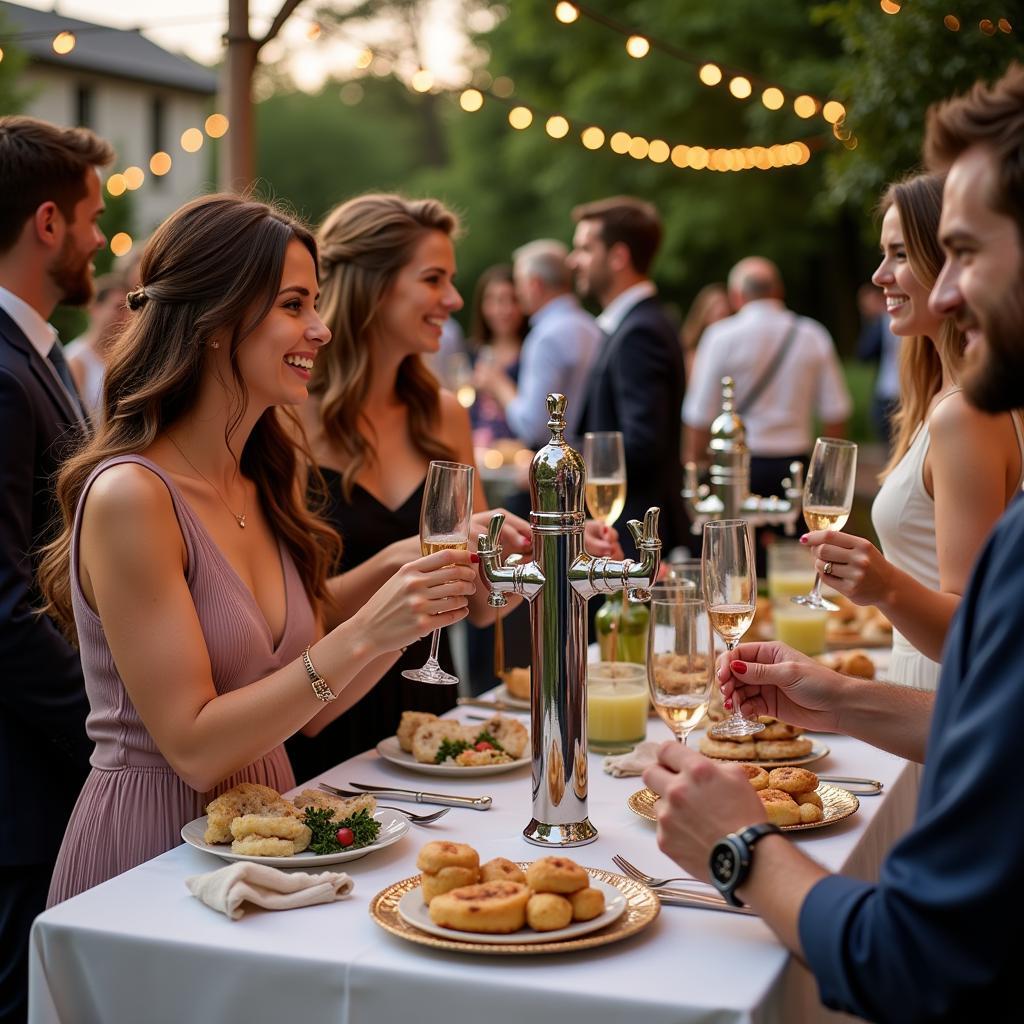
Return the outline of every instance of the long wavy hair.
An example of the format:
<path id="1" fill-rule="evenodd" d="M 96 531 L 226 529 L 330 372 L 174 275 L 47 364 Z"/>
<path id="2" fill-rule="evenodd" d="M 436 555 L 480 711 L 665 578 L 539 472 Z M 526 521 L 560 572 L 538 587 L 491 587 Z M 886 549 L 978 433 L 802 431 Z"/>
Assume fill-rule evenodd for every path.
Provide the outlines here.
<path id="1" fill-rule="evenodd" d="M 57 496 L 63 522 L 60 534 L 45 550 L 38 577 L 47 612 L 74 642 L 76 634 L 71 602 L 71 551 L 74 516 L 87 480 L 95 468 L 115 456 L 140 453 L 194 408 L 206 370 L 205 357 L 209 343 L 229 338 L 230 360 L 236 395 L 224 438 L 229 447 L 249 399 L 237 362 L 237 350 L 270 312 L 279 291 L 286 249 L 294 239 L 306 247 L 316 263 L 317 249 L 312 233 L 288 215 L 261 202 L 232 195 L 208 195 L 184 205 L 159 227 L 147 245 L 140 267 L 141 286 L 128 295 L 134 313 L 111 353 L 102 402 L 103 416 L 94 435 L 64 464 L 57 481 Z M 297 473 L 304 446 L 297 422 L 299 443 L 285 431 L 272 407 L 259 418 L 238 458 L 241 472 L 255 483 L 261 506 L 272 528 L 291 552 L 309 599 L 317 604 L 329 601 L 325 580 L 341 546 L 336 532 L 305 506 Z"/>
<path id="2" fill-rule="evenodd" d="M 507 264 L 498 264 L 489 267 L 482 272 L 476 282 L 471 305 L 470 326 L 467 338 L 468 344 L 475 355 L 484 347 L 490 344 L 494 337 L 494 332 L 483 312 L 487 290 L 493 283 L 503 283 L 515 287 L 512 265 Z M 528 319 L 524 314 L 516 334 L 521 344 L 528 332 Z"/>
<path id="3" fill-rule="evenodd" d="M 320 423 L 326 439 L 345 455 L 341 481 L 346 500 L 351 499 L 353 485 L 362 468 L 377 457 L 373 441 L 365 435 L 362 413 L 372 375 L 376 324 L 400 270 L 411 261 L 416 246 L 428 232 L 439 231 L 452 238 L 459 230 L 456 215 L 435 199 L 408 200 L 392 194 L 369 194 L 349 200 L 330 211 L 318 233 L 320 260 L 320 315 L 332 333 L 332 344 L 316 359 L 310 390 L 320 398 Z M 429 460 L 453 460 L 456 453 L 438 439 L 440 412 L 439 384 L 418 355 L 409 355 L 399 366 L 396 384 L 397 395 L 407 408 L 412 444 Z"/>
<path id="4" fill-rule="evenodd" d="M 936 337 L 932 339 L 922 336 L 906 337 L 901 340 L 899 361 L 900 403 L 892 418 L 894 440 L 892 453 L 879 478 L 884 480 L 907 451 L 919 426 L 926 420 L 930 404 L 941 389 L 944 366 L 954 381 L 958 381 L 966 342 L 963 334 L 948 317 L 943 321 Z M 919 174 L 889 185 L 879 205 L 880 216 L 894 204 L 899 214 L 904 243 L 910 269 L 920 284 L 929 289 L 933 286 L 944 263 L 944 254 L 937 238 L 942 204 L 943 176 L 930 174 Z"/>

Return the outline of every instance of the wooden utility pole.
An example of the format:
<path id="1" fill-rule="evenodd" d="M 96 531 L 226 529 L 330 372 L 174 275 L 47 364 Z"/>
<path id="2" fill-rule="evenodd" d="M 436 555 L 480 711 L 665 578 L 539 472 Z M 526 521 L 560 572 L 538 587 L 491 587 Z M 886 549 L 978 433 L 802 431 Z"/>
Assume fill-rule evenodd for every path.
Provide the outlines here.
<path id="1" fill-rule="evenodd" d="M 222 104 L 230 125 L 220 169 L 220 187 L 230 191 L 243 191 L 253 183 L 255 175 L 254 158 L 254 122 L 252 106 L 252 82 L 260 49 L 276 36 L 302 0 L 285 0 L 265 35 L 260 38 L 251 37 L 249 23 L 249 0 L 228 0 L 228 29 L 225 39 L 225 58 L 221 79 Z"/>

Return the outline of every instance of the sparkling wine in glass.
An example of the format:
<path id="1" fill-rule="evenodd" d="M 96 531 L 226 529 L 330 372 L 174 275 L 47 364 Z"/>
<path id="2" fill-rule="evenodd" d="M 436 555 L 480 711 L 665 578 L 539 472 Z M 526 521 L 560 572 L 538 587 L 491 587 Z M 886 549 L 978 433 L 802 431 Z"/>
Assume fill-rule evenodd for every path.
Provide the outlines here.
<path id="1" fill-rule="evenodd" d="M 472 514 L 474 470 L 472 466 L 444 461 L 432 461 L 429 465 L 421 508 L 420 523 L 421 552 L 424 556 L 443 550 L 466 550 L 468 546 L 470 523 Z M 419 669 L 403 670 L 403 677 L 428 684 L 451 685 L 459 684 L 458 678 L 442 669 L 437 659 L 440 629 L 435 629 L 432 634 L 430 655 L 426 663 Z"/>
<path id="2" fill-rule="evenodd" d="M 685 745 L 687 736 L 706 714 L 714 680 L 714 648 L 710 622 L 704 601 L 695 597 L 693 588 L 658 585 L 652 590 L 647 660 L 647 677 L 652 706 L 680 742 Z"/>
<path id="3" fill-rule="evenodd" d="M 857 443 L 841 439 L 817 438 L 810 462 L 803 495 L 803 515 L 809 530 L 841 530 L 846 523 L 852 507 L 856 473 Z M 792 603 L 835 612 L 839 607 L 821 596 L 821 573 L 816 573 L 814 586 L 809 594 L 791 597 Z"/>
<path id="4" fill-rule="evenodd" d="M 612 527 L 623 511 L 626 497 L 626 475 L 623 438 L 621 431 L 585 433 L 583 443 L 583 455 L 587 473 L 585 492 L 586 506 L 592 518 Z"/>
<path id="5" fill-rule="evenodd" d="M 714 520 L 705 524 L 703 537 L 702 580 L 705 601 L 711 625 L 730 652 L 734 649 L 753 621 L 756 603 L 756 575 L 746 520 Z M 764 724 L 741 715 L 738 701 L 734 701 L 734 710 L 728 718 L 712 727 L 708 732 L 713 736 L 741 738 L 756 734 L 764 729 Z"/>

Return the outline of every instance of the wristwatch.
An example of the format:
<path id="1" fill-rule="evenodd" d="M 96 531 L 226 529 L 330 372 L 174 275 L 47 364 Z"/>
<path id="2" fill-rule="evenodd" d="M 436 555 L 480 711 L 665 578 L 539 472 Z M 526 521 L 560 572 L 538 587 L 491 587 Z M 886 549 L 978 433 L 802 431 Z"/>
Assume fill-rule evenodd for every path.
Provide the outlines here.
<path id="1" fill-rule="evenodd" d="M 727 902 L 734 906 L 743 906 L 743 902 L 735 895 L 736 890 L 745 882 L 751 870 L 753 847 L 758 840 L 769 834 L 780 834 L 780 830 L 775 824 L 761 823 L 728 835 L 716 843 L 711 852 L 709 862 L 712 882 Z"/>

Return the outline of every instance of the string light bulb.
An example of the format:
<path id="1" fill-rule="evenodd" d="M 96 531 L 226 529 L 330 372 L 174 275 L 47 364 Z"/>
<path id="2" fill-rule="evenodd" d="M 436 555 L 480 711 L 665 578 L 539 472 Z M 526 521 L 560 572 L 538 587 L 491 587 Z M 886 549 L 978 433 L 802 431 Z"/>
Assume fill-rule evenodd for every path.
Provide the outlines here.
<path id="1" fill-rule="evenodd" d="M 592 126 L 583 130 L 581 134 L 581 141 L 584 147 L 590 150 L 595 150 L 599 149 L 604 145 L 605 139 L 605 133 L 600 127 Z"/>
<path id="2" fill-rule="evenodd" d="M 462 109 L 468 112 L 474 112 L 478 111 L 482 108 L 484 101 L 483 95 L 479 90 L 470 88 L 462 92 L 459 99 L 460 105 Z"/>
<path id="3" fill-rule="evenodd" d="M 549 136 L 555 139 L 560 139 L 566 136 L 569 130 L 569 124 L 567 120 L 560 115 L 553 115 L 547 119 L 545 126 L 545 130 Z"/>
<path id="4" fill-rule="evenodd" d="M 579 9 L 573 4 L 568 2 L 558 2 L 555 8 L 555 17 L 562 23 L 567 25 L 577 21 L 580 15 Z"/>
<path id="5" fill-rule="evenodd" d="M 515 92 L 515 86 L 513 80 L 507 76 L 498 76 L 493 82 L 491 89 L 495 96 L 499 98 L 508 98 Z"/>
<path id="6" fill-rule="evenodd" d="M 716 65 L 712 63 L 707 63 L 702 65 L 698 72 L 701 82 L 708 86 L 714 86 L 719 84 L 722 80 L 723 75 L 721 69 Z"/>
<path id="7" fill-rule="evenodd" d="M 630 144 L 632 140 L 630 135 L 625 132 L 619 131 L 612 134 L 609 144 L 613 152 L 620 155 L 624 155 L 629 152 Z"/>
<path id="8" fill-rule="evenodd" d="M 794 99 L 793 107 L 796 114 L 801 118 L 806 119 L 813 116 L 817 108 L 817 104 L 813 97 L 803 94 Z"/>
<path id="9" fill-rule="evenodd" d="M 635 59 L 642 59 L 650 52 L 650 42 L 644 37 L 640 35 L 631 35 L 627 40 L 625 46 L 628 55 Z"/>
<path id="10" fill-rule="evenodd" d="M 355 66 L 357 69 L 364 70 L 370 67 L 374 58 L 374 54 L 372 50 L 368 48 L 364 48 L 358 55 L 355 60 Z"/>
<path id="11" fill-rule="evenodd" d="M 126 168 L 122 173 L 127 189 L 131 191 L 137 190 L 143 184 L 145 176 L 143 170 L 137 166 L 133 165 Z"/>
<path id="12" fill-rule="evenodd" d="M 770 110 L 778 110 L 784 105 L 784 95 L 782 91 L 776 87 L 772 86 L 767 88 L 762 92 L 761 99 L 763 105 Z"/>
<path id="13" fill-rule="evenodd" d="M 206 134 L 211 138 L 221 138 L 226 134 L 229 128 L 229 123 L 228 119 L 225 115 L 218 113 L 213 113 L 206 118 L 204 126 Z"/>
<path id="14" fill-rule="evenodd" d="M 69 31 L 61 31 L 55 37 L 52 43 L 52 47 L 55 53 L 61 55 L 65 55 L 69 53 L 75 48 L 77 40 L 75 34 Z"/>
<path id="15" fill-rule="evenodd" d="M 959 32 L 961 25 L 959 18 L 955 15 L 949 14 L 944 17 L 943 22 L 946 28 L 952 32 Z"/>
<path id="16" fill-rule="evenodd" d="M 159 151 L 150 158 L 149 165 L 151 173 L 157 176 L 162 176 L 168 173 L 172 166 L 172 159 L 170 155 L 163 151 Z"/>
<path id="17" fill-rule="evenodd" d="M 429 70 L 421 68 L 412 75 L 411 82 L 412 87 L 416 92 L 423 93 L 429 92 L 433 87 L 435 81 L 434 76 Z"/>
<path id="18" fill-rule="evenodd" d="M 650 149 L 648 141 L 643 136 L 634 136 L 631 140 L 628 150 L 629 155 L 635 159 L 640 160 L 646 158 Z"/>
<path id="19" fill-rule="evenodd" d="M 1 63 L 4 57 L 4 52 L 2 48 L 0 48 L 0 61 Z"/>
<path id="20" fill-rule="evenodd" d="M 746 77 L 740 76 L 735 76 L 730 80 L 729 87 L 730 92 L 736 99 L 746 99 L 752 94 L 752 87 L 750 81 Z"/>
<path id="21" fill-rule="evenodd" d="M 900 13 L 902 4 L 893 0 L 880 0 L 880 7 L 883 12 L 889 15 L 895 15 Z"/>
<path id="22" fill-rule="evenodd" d="M 533 118 L 533 114 L 527 107 L 521 106 L 516 106 L 508 113 L 508 119 L 512 128 L 519 130 L 523 130 L 527 128 L 532 124 Z"/>
<path id="23" fill-rule="evenodd" d="M 981 20 L 979 23 L 979 30 L 986 35 L 991 36 L 995 35 L 996 29 L 995 25 L 991 20 L 986 18 Z"/>
<path id="24" fill-rule="evenodd" d="M 127 186 L 123 174 L 116 173 L 109 176 L 106 183 L 106 187 L 109 194 L 114 197 L 122 196 L 127 189 Z"/>
<path id="25" fill-rule="evenodd" d="M 663 163 L 668 160 L 671 152 L 669 145 L 664 140 L 656 139 L 650 142 L 648 154 L 648 158 L 655 163 Z"/>
<path id="26" fill-rule="evenodd" d="M 681 169 L 688 166 L 688 160 L 689 146 L 682 144 L 678 144 L 671 149 L 671 161 L 673 165 Z"/>
<path id="27" fill-rule="evenodd" d="M 822 115 L 827 122 L 834 125 L 844 120 L 846 116 L 846 110 L 843 104 L 833 100 L 830 100 L 824 104 L 822 111 Z"/>
<path id="28" fill-rule="evenodd" d="M 109 246 L 112 253 L 115 257 L 121 257 L 128 254 L 133 246 L 133 239 L 127 232 L 118 232 L 110 239 Z"/>
<path id="29" fill-rule="evenodd" d="M 203 134 L 198 128 L 190 128 L 181 134 L 180 146 L 187 152 L 192 153 L 196 152 L 202 147 L 204 140 Z"/>

